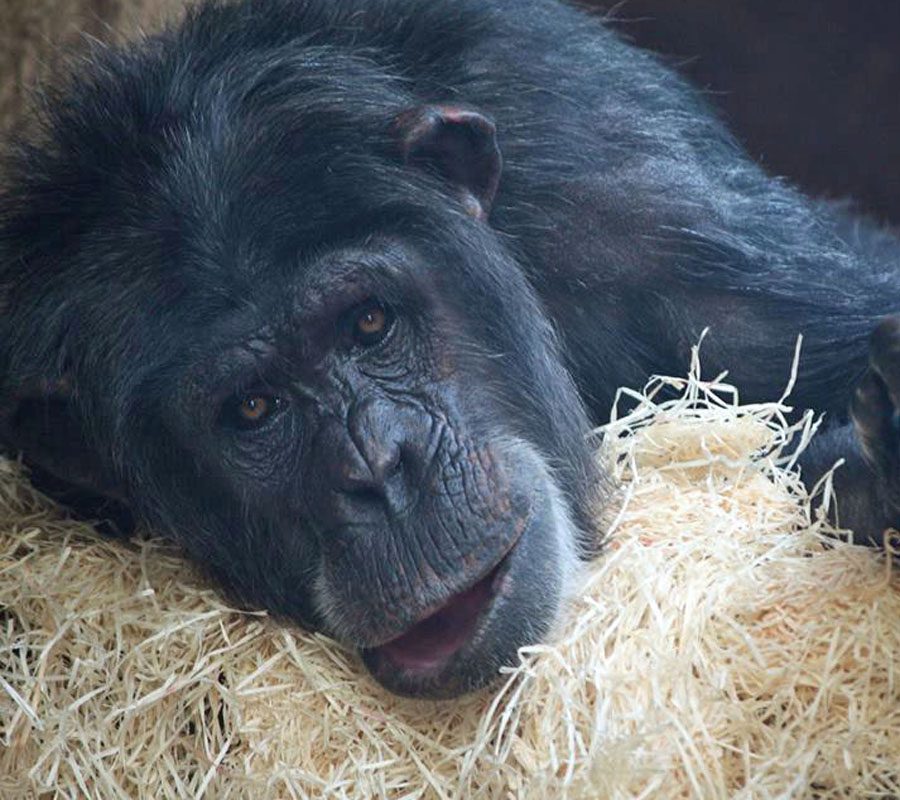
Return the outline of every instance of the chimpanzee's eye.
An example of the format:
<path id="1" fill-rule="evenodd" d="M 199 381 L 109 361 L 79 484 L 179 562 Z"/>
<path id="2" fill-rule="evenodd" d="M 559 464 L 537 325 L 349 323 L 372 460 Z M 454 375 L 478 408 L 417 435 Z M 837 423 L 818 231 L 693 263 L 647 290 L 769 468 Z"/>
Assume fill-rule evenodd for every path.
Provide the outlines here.
<path id="1" fill-rule="evenodd" d="M 259 393 L 251 393 L 243 395 L 237 395 L 228 402 L 223 410 L 223 423 L 229 426 L 245 430 L 252 430 L 260 427 L 268 421 L 282 406 L 282 400 L 274 395 Z"/>
<path id="2" fill-rule="evenodd" d="M 367 347 L 375 345 L 384 339 L 390 331 L 394 321 L 394 317 L 390 309 L 376 300 L 370 300 L 354 313 L 353 324 L 353 337 L 356 344 Z"/>

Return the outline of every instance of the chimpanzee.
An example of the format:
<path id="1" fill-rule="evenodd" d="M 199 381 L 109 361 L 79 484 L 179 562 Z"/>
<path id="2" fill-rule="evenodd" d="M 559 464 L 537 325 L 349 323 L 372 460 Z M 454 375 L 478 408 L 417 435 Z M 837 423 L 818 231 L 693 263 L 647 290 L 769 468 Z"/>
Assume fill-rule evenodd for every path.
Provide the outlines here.
<path id="1" fill-rule="evenodd" d="M 728 367 L 747 399 L 772 399 L 786 382 L 797 334 L 806 337 L 795 403 L 828 412 L 833 423 L 805 464 L 813 480 L 841 456 L 842 520 L 872 538 L 897 519 L 900 491 L 895 405 L 900 395 L 900 324 L 894 319 L 899 243 L 837 207 L 809 200 L 751 163 L 696 93 L 650 55 L 625 44 L 595 20 L 557 0 L 235 0 L 198 6 L 180 26 L 128 48 L 99 50 L 69 85 L 44 103 L 42 133 L 12 154 L 0 208 L 0 417 L 5 444 L 59 479 L 127 503 L 139 517 L 179 542 L 237 598 L 357 647 L 375 678 L 397 693 L 446 698 L 481 685 L 549 629 L 580 562 L 599 549 L 592 523 L 608 492 L 592 455 L 591 425 L 604 420 L 618 385 L 640 385 L 650 373 L 678 373 L 706 326 L 705 362 L 713 371 Z"/>

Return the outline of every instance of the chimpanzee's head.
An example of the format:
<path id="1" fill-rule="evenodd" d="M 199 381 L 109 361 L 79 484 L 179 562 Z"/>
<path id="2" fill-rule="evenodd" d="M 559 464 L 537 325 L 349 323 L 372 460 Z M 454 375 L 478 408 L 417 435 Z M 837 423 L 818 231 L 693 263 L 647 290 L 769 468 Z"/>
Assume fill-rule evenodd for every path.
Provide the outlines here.
<path id="1" fill-rule="evenodd" d="M 272 42 L 229 24 L 224 10 L 206 10 L 185 26 L 131 53 L 109 52 L 51 105 L 42 140 L 15 158 L 0 220 L 2 436 L 36 464 L 80 486 L 125 499 L 150 524 L 170 534 L 237 597 L 355 646 L 378 681 L 398 693 L 447 697 L 482 684 L 549 629 L 585 544 L 597 480 L 587 440 L 587 421 L 545 315 L 512 252 L 487 220 L 502 171 L 495 126 L 484 112 L 459 104 L 424 103 L 403 82 L 361 55 L 307 41 Z"/>

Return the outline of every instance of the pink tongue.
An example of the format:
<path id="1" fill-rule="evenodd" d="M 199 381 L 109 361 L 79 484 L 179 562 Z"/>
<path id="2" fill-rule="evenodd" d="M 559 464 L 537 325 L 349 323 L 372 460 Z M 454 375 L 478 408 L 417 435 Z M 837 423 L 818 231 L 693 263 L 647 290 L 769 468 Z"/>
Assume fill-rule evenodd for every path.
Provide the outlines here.
<path id="1" fill-rule="evenodd" d="M 464 645 L 474 630 L 479 613 L 487 603 L 491 596 L 492 573 L 473 587 L 453 597 L 447 604 L 400 636 L 378 648 L 398 667 L 415 670 L 423 670 L 435 667 L 448 659 Z"/>

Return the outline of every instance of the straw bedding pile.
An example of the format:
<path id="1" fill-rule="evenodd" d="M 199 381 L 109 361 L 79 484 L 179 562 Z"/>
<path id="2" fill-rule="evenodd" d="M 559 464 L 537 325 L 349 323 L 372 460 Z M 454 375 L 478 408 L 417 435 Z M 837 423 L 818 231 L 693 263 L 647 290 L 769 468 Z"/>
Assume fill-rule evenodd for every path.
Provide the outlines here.
<path id="1" fill-rule="evenodd" d="M 888 558 L 823 535 L 785 445 L 810 438 L 816 425 L 811 417 L 789 425 L 784 402 L 744 407 L 721 381 L 701 383 L 695 366 L 689 381 L 653 381 L 629 415 L 611 422 L 599 454 L 622 481 L 621 503 L 603 524 L 613 530 L 607 553 L 591 567 L 553 642 L 522 651 L 522 664 L 495 689 L 448 703 L 412 702 L 387 695 L 366 676 L 352 654 L 327 641 L 227 607 L 170 546 L 158 541 L 106 542 L 35 494 L 12 462 L 0 467 L 0 796 L 120 798 L 343 797 L 437 798 L 582 797 L 856 797 L 900 794 L 900 585 Z M 676 388 L 679 399 L 662 401 L 662 387 Z"/>

